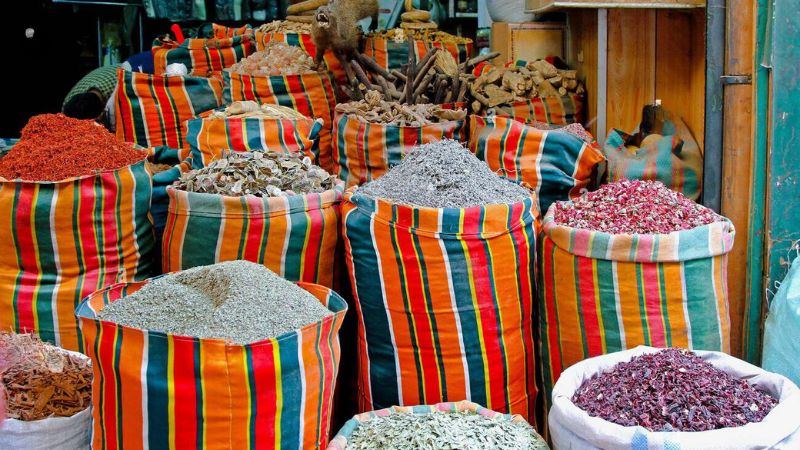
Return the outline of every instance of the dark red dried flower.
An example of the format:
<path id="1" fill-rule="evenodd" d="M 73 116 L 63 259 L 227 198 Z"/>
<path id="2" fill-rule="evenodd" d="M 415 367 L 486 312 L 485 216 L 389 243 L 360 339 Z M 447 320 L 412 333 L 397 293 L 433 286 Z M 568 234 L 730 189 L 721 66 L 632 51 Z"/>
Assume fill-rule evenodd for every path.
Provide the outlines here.
<path id="1" fill-rule="evenodd" d="M 571 202 L 556 202 L 555 207 L 555 223 L 571 227 L 615 234 L 666 234 L 671 232 L 690 229 L 725 219 L 711 210 L 688 199 L 678 192 L 670 190 L 662 182 L 639 180 L 621 180 L 600 187 L 597 191 L 585 194 Z"/>
<path id="2" fill-rule="evenodd" d="M 743 380 L 737 379 L 706 362 L 691 351 L 671 348 L 635 357 L 628 362 L 619 363 L 609 372 L 596 374 L 582 384 L 572 397 L 572 402 L 589 414 L 625 426 L 641 426 L 651 431 L 701 431 L 740 426 L 753 422 L 760 422 L 778 403 L 776 399 L 752 386 Z"/>

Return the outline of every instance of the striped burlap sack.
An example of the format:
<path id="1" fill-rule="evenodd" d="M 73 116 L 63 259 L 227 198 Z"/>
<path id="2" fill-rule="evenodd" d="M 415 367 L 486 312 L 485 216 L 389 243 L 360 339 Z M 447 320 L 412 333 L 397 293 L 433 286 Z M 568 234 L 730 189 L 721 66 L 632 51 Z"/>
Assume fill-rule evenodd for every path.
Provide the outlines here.
<path id="1" fill-rule="evenodd" d="M 358 388 L 359 412 L 397 405 L 415 405 L 467 399 L 503 413 L 518 414 L 533 422 L 536 397 L 532 319 L 533 312 L 536 235 L 535 231 L 536 201 L 533 197 L 514 204 L 498 204 L 465 208 L 422 208 L 370 199 L 351 189 L 346 193 L 343 211 L 345 254 L 353 290 L 358 326 L 358 349 L 359 369 Z"/>
<path id="2" fill-rule="evenodd" d="M 143 147 L 167 146 L 174 149 L 183 148 L 186 132 L 185 121 L 194 118 L 197 114 L 219 107 L 222 103 L 222 82 L 215 78 L 180 76 L 161 76 L 127 71 L 120 69 L 118 73 L 118 83 L 115 102 L 116 124 L 116 135 L 121 140 L 135 143 Z"/>
<path id="3" fill-rule="evenodd" d="M 259 103 L 276 104 L 295 109 L 305 116 L 314 119 L 322 119 L 323 125 L 319 133 L 319 140 L 314 152 L 318 165 L 329 172 L 333 172 L 332 145 L 331 130 L 336 102 L 333 79 L 330 73 L 320 73 L 314 72 L 298 75 L 276 76 L 256 76 L 246 75 L 224 71 L 223 76 L 224 86 L 223 99 L 227 104 L 233 101 L 252 100 Z"/>
<path id="4" fill-rule="evenodd" d="M 346 301 L 330 289 L 309 283 L 297 283 L 300 287 L 312 294 L 333 313 L 314 323 L 276 337 L 245 345 L 234 344 L 224 340 L 189 337 L 132 328 L 97 319 L 96 315 L 106 305 L 140 289 L 146 282 L 114 285 L 93 294 L 82 302 L 75 313 L 80 320 L 86 354 L 92 359 L 94 376 L 92 387 L 92 448 L 157 449 L 191 448 L 222 449 L 324 449 L 328 441 L 333 395 L 340 355 L 338 333 L 347 309 Z"/>
<path id="5" fill-rule="evenodd" d="M 223 261 L 242 259 L 262 264 L 290 281 L 304 281 L 333 287 L 338 273 L 336 257 L 340 231 L 340 203 L 342 199 L 343 188 L 341 184 L 334 189 L 317 194 L 296 195 L 287 197 L 264 198 L 253 196 L 231 197 L 214 194 L 186 192 L 172 187 L 166 189 L 170 199 L 162 250 L 164 271 L 176 271 Z"/>
<path id="6" fill-rule="evenodd" d="M 727 255 L 734 243 L 734 227 L 729 221 L 717 222 L 689 230 L 657 235 L 616 235 L 560 225 L 554 221 L 554 207 L 545 216 L 540 259 L 540 319 L 541 357 L 545 391 L 547 396 L 563 370 L 586 358 L 645 345 L 657 347 L 673 347 L 730 352 L 730 331 L 727 284 Z"/>
<path id="7" fill-rule="evenodd" d="M 374 35 L 370 35 L 365 39 L 364 50 L 365 55 L 374 59 L 379 66 L 386 70 L 401 69 L 402 65 L 407 64 L 409 51 L 407 40 L 397 41 Z M 429 48 L 435 47 L 445 50 L 451 54 L 457 63 L 462 63 L 471 58 L 473 43 L 470 39 L 465 43 L 447 43 L 414 39 L 413 48 L 417 61 L 421 60 L 429 52 Z"/>
<path id="8" fill-rule="evenodd" d="M 149 212 L 153 182 L 145 166 L 146 153 L 142 151 L 142 161 L 123 168 L 52 182 L 11 181 L 0 178 L 0 302 L 0 329 L 36 333 L 40 338 L 69 350 L 82 351 L 77 322 L 74 313 L 75 307 L 84 297 L 105 286 L 124 280 L 136 281 L 150 277 L 153 266 L 154 234 Z"/>
<path id="9" fill-rule="evenodd" d="M 154 74 L 159 75 L 165 74 L 167 65 L 175 63 L 180 63 L 186 66 L 190 75 L 206 77 L 213 73 L 221 71 L 231 66 L 240 60 L 252 54 L 255 50 L 255 43 L 251 35 L 244 34 L 226 38 L 192 39 L 187 39 L 179 45 L 175 41 L 157 42 L 152 49 L 154 64 Z"/>

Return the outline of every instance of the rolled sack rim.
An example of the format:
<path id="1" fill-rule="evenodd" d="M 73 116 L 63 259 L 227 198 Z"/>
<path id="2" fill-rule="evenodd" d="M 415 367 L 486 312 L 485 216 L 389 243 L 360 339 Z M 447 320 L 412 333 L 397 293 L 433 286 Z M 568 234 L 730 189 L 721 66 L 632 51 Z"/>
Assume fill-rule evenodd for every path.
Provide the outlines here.
<path id="1" fill-rule="evenodd" d="M 755 436 L 749 443 L 756 444 L 765 437 L 770 436 L 783 439 L 794 433 L 800 433 L 800 417 L 796 413 L 800 408 L 800 389 L 787 378 L 774 372 L 770 372 L 721 352 L 696 350 L 692 351 L 709 363 L 735 377 L 750 381 L 778 400 L 777 404 L 761 422 L 754 422 L 738 427 L 730 427 L 712 430 L 687 432 L 676 431 L 668 432 L 654 432 L 640 426 L 623 426 L 598 417 L 591 416 L 572 402 L 571 397 L 580 385 L 594 374 L 611 370 L 618 363 L 630 361 L 633 357 L 657 352 L 663 349 L 640 345 L 631 349 L 585 359 L 564 370 L 552 391 L 552 405 L 548 418 L 551 423 L 556 422 L 563 428 L 593 445 L 601 443 L 607 448 L 618 448 L 620 441 L 642 435 L 650 442 L 676 442 L 681 444 L 677 448 L 706 448 L 709 442 L 740 442 L 745 449 L 749 440 L 731 439 L 731 434 Z M 795 417 L 795 423 L 785 423 L 787 417 Z M 776 395 L 775 386 L 781 387 L 781 396 Z M 782 431 L 781 436 L 776 436 L 776 427 Z M 771 448 L 777 441 L 762 448 Z M 597 369 L 591 372 L 587 366 Z M 569 427 L 577 423 L 581 426 Z"/>
<path id="2" fill-rule="evenodd" d="M 0 185 L 5 184 L 24 184 L 28 185 L 32 184 L 41 185 L 55 185 L 72 183 L 90 178 L 96 178 L 106 174 L 117 172 L 126 169 L 136 170 L 139 167 L 152 178 L 152 174 L 145 167 L 145 162 L 148 161 L 149 155 L 147 151 L 146 152 L 138 148 L 135 149 L 142 152 L 142 158 L 138 161 L 128 165 L 113 169 L 106 169 L 85 175 L 77 176 L 55 181 L 48 181 L 44 180 L 40 181 L 19 179 L 7 179 L 0 176 Z"/>
<path id="3" fill-rule="evenodd" d="M 354 205 L 357 210 L 373 221 L 399 229 L 414 230 L 414 233 L 422 236 L 457 240 L 467 237 L 477 237 L 481 239 L 488 239 L 512 233 L 524 227 L 534 227 L 538 208 L 538 200 L 535 192 L 531 190 L 531 195 L 523 200 L 512 203 L 500 203 L 459 208 L 437 208 L 416 206 L 402 203 L 396 203 L 384 198 L 374 199 L 358 193 L 356 185 L 344 192 L 344 202 Z M 488 219 L 482 230 L 466 232 L 458 231 L 470 218 L 481 218 Z M 456 227 L 452 230 L 445 230 L 438 226 L 434 228 L 419 224 L 425 223 L 441 225 L 442 217 L 451 218 Z M 519 219 L 514 221 L 509 225 L 510 219 L 508 212 L 516 206 L 521 208 Z M 419 225 L 413 226 L 407 223 L 414 219 Z"/>
<path id="4" fill-rule="evenodd" d="M 732 222 L 728 219 L 696 227 L 691 229 L 674 231 L 667 234 L 614 234 L 586 229 L 581 229 L 557 224 L 554 217 L 556 201 L 549 208 L 543 222 L 543 231 L 545 236 L 561 249 L 573 255 L 596 259 L 632 262 L 679 262 L 725 255 L 734 247 L 735 228 Z"/>
<path id="5" fill-rule="evenodd" d="M 227 196 L 219 194 L 193 192 L 181 190 L 172 185 L 167 187 L 166 191 L 169 198 L 168 212 L 173 215 L 184 216 L 211 217 L 263 217 L 268 218 L 288 215 L 292 213 L 326 209 L 340 204 L 344 197 L 344 181 L 337 179 L 334 188 L 318 193 L 297 194 L 293 196 L 281 197 L 260 197 L 250 194 L 242 196 Z M 242 212 L 243 202 L 249 201 L 263 204 L 263 209 L 259 211 Z M 198 203 L 192 208 L 178 206 L 179 196 L 181 205 L 186 205 L 194 198 Z M 311 196 L 319 196 L 319 202 L 312 207 L 307 200 Z M 299 197 L 304 199 L 302 203 L 298 201 L 293 202 L 289 199 Z"/>
<path id="6" fill-rule="evenodd" d="M 138 282 L 127 282 L 115 283 L 93 293 L 81 300 L 75 310 L 75 317 L 79 319 L 80 329 L 84 328 L 84 321 L 94 321 L 100 329 L 102 324 L 107 324 L 122 330 L 127 330 L 157 338 L 165 339 L 171 337 L 177 341 L 200 341 L 219 344 L 227 348 L 254 347 L 268 345 L 272 342 L 280 343 L 295 339 L 297 334 L 306 331 L 310 331 L 322 324 L 343 318 L 348 310 L 347 302 L 333 289 L 317 284 L 306 282 L 293 282 L 298 286 L 315 297 L 324 306 L 332 313 L 315 322 L 309 323 L 298 329 L 286 332 L 280 335 L 244 344 L 235 343 L 223 338 L 208 338 L 180 335 L 154 330 L 141 329 L 103 320 L 97 318 L 96 314 L 104 308 L 107 303 L 102 303 L 102 307 L 95 310 L 92 303 L 96 298 L 100 301 L 107 292 L 126 288 L 126 293 L 110 302 L 117 301 L 137 291 L 149 282 L 177 272 L 170 272 Z M 328 303 L 324 304 L 324 299 L 320 297 L 323 293 L 328 297 Z"/>

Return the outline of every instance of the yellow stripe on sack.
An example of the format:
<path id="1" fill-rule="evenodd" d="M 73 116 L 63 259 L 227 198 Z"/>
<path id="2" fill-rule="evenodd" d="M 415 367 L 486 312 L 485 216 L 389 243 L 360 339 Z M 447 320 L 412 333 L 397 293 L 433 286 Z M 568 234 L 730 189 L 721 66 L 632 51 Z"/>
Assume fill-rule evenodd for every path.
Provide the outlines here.
<path id="1" fill-rule="evenodd" d="M 459 227 L 459 231 L 457 237 L 462 247 L 465 257 L 465 262 L 467 267 L 470 290 L 472 294 L 472 302 L 475 313 L 476 325 L 480 344 L 480 348 L 487 348 L 483 331 L 482 320 L 476 294 L 476 288 L 474 280 L 474 274 L 473 267 L 466 241 L 462 236 L 464 227 L 464 218 L 465 220 L 464 210 L 460 210 Z M 485 357 L 483 360 L 484 379 L 487 407 L 493 405 L 489 374 L 488 361 Z"/>
<path id="2" fill-rule="evenodd" d="M 607 343 L 602 313 L 602 308 L 600 296 L 600 289 L 598 277 L 598 259 L 591 258 L 592 266 L 592 275 L 595 310 L 595 314 L 597 319 L 599 335 L 603 354 L 607 353 Z M 591 233 L 588 246 L 592 247 L 595 233 Z"/>
<path id="3" fill-rule="evenodd" d="M 281 448 L 281 443 L 280 439 L 281 433 L 281 412 L 283 409 L 282 382 L 282 369 L 280 359 L 279 345 L 277 340 L 273 339 L 273 346 L 272 344 L 274 366 L 276 385 L 275 384 L 276 394 L 275 400 L 276 404 L 275 409 L 275 437 L 274 448 L 277 449 Z"/>
<path id="4" fill-rule="evenodd" d="M 30 222 L 29 226 L 33 250 L 35 254 L 36 268 L 37 278 L 31 300 L 32 312 L 34 323 L 34 330 L 40 330 L 38 307 L 38 297 L 41 286 L 41 281 L 43 274 L 40 262 L 40 256 L 39 245 L 37 239 L 35 220 L 36 214 L 36 207 L 39 197 L 39 187 L 37 186 L 34 191 L 34 194 L 31 201 Z M 26 249 L 22 249 L 22 251 L 26 251 Z"/>
<path id="5" fill-rule="evenodd" d="M 167 338 L 168 346 L 168 361 L 167 370 L 168 404 L 169 438 L 170 448 L 173 449 L 177 448 L 175 440 L 175 391 L 174 368 L 174 338 L 170 336 Z"/>

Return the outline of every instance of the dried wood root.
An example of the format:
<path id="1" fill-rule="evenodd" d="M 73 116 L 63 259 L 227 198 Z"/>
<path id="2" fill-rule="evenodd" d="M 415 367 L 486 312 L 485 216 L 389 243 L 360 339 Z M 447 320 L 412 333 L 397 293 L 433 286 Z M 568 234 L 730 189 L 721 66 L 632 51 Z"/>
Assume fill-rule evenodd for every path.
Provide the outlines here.
<path id="1" fill-rule="evenodd" d="M 384 100 L 381 93 L 375 90 L 366 92 L 364 100 L 337 104 L 336 111 L 354 117 L 363 122 L 395 126 L 418 127 L 431 124 L 464 119 L 467 112 L 463 109 L 445 109 L 433 104 L 401 104 L 395 101 L 388 102 Z"/>

